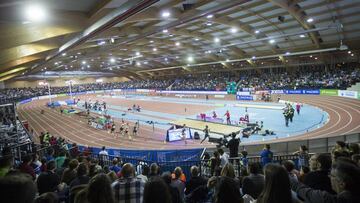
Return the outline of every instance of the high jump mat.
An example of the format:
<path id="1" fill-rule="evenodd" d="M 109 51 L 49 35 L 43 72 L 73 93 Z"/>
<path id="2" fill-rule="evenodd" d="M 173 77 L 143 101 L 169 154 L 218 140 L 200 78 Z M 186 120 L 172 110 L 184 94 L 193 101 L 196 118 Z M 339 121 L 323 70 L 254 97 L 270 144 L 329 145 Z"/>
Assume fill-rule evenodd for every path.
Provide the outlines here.
<path id="1" fill-rule="evenodd" d="M 240 132 L 241 128 L 242 127 L 229 125 L 219 123 L 207 122 L 199 120 L 189 119 L 179 119 L 181 120 L 177 120 L 170 123 L 172 124 L 181 126 L 185 124 L 188 128 L 199 130 L 204 130 L 207 124 L 210 130 L 210 133 L 212 133 L 224 135 L 228 135 L 234 132 L 236 133 Z"/>

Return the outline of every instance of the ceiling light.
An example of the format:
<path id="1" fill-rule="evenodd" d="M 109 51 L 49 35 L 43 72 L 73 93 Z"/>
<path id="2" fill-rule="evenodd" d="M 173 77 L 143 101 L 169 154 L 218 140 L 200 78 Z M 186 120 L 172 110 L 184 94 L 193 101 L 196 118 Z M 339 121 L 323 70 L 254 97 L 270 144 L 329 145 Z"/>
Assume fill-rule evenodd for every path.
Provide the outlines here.
<path id="1" fill-rule="evenodd" d="M 103 41 L 99 41 L 97 44 L 100 46 L 106 44 L 106 42 L 102 40 Z"/>
<path id="2" fill-rule="evenodd" d="M 187 59 L 188 62 L 193 62 L 193 60 L 194 60 L 192 56 L 189 56 Z"/>
<path id="3" fill-rule="evenodd" d="M 212 16 L 214 15 L 210 14 L 205 17 L 209 19 L 212 18 L 214 17 Z"/>
<path id="4" fill-rule="evenodd" d="M 58 65 L 58 62 L 55 62 L 54 65 Z"/>
<path id="5" fill-rule="evenodd" d="M 310 59 L 311 58 L 314 56 L 310 55 Z"/>
<path id="6" fill-rule="evenodd" d="M 166 11 L 162 13 L 162 17 L 166 18 L 170 16 L 170 12 Z"/>
<path id="7" fill-rule="evenodd" d="M 140 56 L 140 52 L 136 52 L 136 56 Z"/>
<path id="8" fill-rule="evenodd" d="M 82 61 L 82 64 L 86 64 L 86 61 Z"/>
<path id="9" fill-rule="evenodd" d="M 144 64 L 148 64 L 148 61 L 144 61 Z"/>
<path id="10" fill-rule="evenodd" d="M 115 42 L 115 39 L 114 38 L 110 38 L 110 42 L 113 43 Z"/>
<path id="11" fill-rule="evenodd" d="M 255 33 L 256 34 L 260 33 L 260 31 L 258 30 L 256 30 Z"/>
<path id="12" fill-rule="evenodd" d="M 302 34 L 298 36 L 301 38 L 305 38 L 305 36 L 306 35 Z"/>
<path id="13" fill-rule="evenodd" d="M 178 57 L 180 56 L 175 56 L 176 59 L 180 58 Z"/>
<path id="14" fill-rule="evenodd" d="M 231 32 L 234 33 L 238 32 L 237 31 L 237 28 L 233 27 L 235 28 L 231 28 Z"/>
<path id="15" fill-rule="evenodd" d="M 66 56 L 66 53 L 62 53 L 62 56 Z"/>
<path id="16" fill-rule="evenodd" d="M 112 70 L 112 67 L 110 67 L 109 70 Z"/>
<path id="17" fill-rule="evenodd" d="M 351 54 L 351 56 L 354 56 L 354 54 Z"/>
<path id="18" fill-rule="evenodd" d="M 275 43 L 275 41 L 276 40 L 272 39 L 270 40 L 269 41 L 270 45 L 271 44 Z"/>
<path id="19" fill-rule="evenodd" d="M 149 43 L 154 43 L 154 41 L 152 40 L 150 40 Z"/>
<path id="20" fill-rule="evenodd" d="M 79 55 L 82 53 L 80 52 L 76 53 Z"/>
<path id="21" fill-rule="evenodd" d="M 319 58 L 316 57 L 313 59 L 317 60 Z"/>
<path id="22" fill-rule="evenodd" d="M 216 37 L 215 39 L 214 37 L 214 42 L 216 43 L 220 42 L 220 39 Z"/>
<path id="23" fill-rule="evenodd" d="M 176 42 L 175 44 L 176 46 L 180 46 L 180 42 Z"/>
<path id="24" fill-rule="evenodd" d="M 38 5 L 29 5 L 25 10 L 25 16 L 28 21 L 33 22 L 40 22 L 44 21 L 46 17 L 46 13 L 44 8 L 42 6 Z"/>
<path id="25" fill-rule="evenodd" d="M 73 68 L 72 64 L 70 67 Z"/>
<path id="26" fill-rule="evenodd" d="M 351 54 L 351 51 L 348 51 L 348 54 Z"/>
<path id="27" fill-rule="evenodd" d="M 153 48 L 153 51 L 157 51 L 157 48 Z"/>
<path id="28" fill-rule="evenodd" d="M 168 58 L 163 59 L 166 61 L 168 61 Z"/>
<path id="29" fill-rule="evenodd" d="M 308 24 L 309 23 L 313 22 L 313 18 L 308 18 L 310 19 L 307 19 Z"/>
<path id="30" fill-rule="evenodd" d="M 291 53 L 289 52 L 287 52 L 284 54 L 288 55 Z"/>
<path id="31" fill-rule="evenodd" d="M 110 62 L 113 63 L 117 62 L 116 61 L 115 58 L 110 58 Z"/>
<path id="32" fill-rule="evenodd" d="M 227 62 L 231 60 L 227 59 L 226 59 Z"/>
<path id="33" fill-rule="evenodd" d="M 256 56 L 252 56 L 252 59 L 256 59 Z"/>
<path id="34" fill-rule="evenodd" d="M 140 62 L 136 62 L 136 65 L 139 66 L 142 64 Z"/>
<path id="35" fill-rule="evenodd" d="M 199 41 L 199 39 L 197 38 L 194 39 L 195 41 Z"/>
<path id="36" fill-rule="evenodd" d="M 87 68 L 90 68 L 92 66 L 88 65 L 87 64 Z"/>
<path id="37" fill-rule="evenodd" d="M 207 22 L 206 24 L 207 26 L 211 26 L 213 24 L 211 22 Z"/>
<path id="38" fill-rule="evenodd" d="M 168 33 L 168 31 L 169 30 L 165 29 L 164 28 L 163 33 Z"/>

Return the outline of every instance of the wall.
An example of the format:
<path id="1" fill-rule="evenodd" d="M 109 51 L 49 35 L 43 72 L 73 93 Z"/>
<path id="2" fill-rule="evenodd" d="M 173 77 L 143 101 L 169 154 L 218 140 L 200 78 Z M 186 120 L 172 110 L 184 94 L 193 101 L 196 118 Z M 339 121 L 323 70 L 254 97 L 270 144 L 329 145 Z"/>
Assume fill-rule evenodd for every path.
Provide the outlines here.
<path id="1" fill-rule="evenodd" d="M 76 85 L 77 84 L 95 83 L 97 79 L 102 79 L 104 83 L 109 82 L 121 82 L 128 81 L 129 79 L 125 77 L 103 77 L 95 78 L 91 77 L 87 77 L 85 78 L 63 78 L 49 79 L 48 82 L 49 82 L 51 86 L 66 86 L 66 81 L 70 80 L 70 79 L 74 81 Z M 13 81 L 5 81 L 5 87 L 8 88 L 15 88 L 30 87 L 34 87 L 38 86 L 39 82 L 45 80 L 17 80 Z"/>

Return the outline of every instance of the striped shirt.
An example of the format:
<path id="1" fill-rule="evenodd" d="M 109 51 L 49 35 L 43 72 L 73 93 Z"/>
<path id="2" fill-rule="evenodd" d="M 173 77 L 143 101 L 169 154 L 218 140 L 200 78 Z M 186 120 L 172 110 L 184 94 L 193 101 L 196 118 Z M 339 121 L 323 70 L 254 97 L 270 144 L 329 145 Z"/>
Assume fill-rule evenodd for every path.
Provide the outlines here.
<path id="1" fill-rule="evenodd" d="M 116 181 L 112 184 L 112 188 L 114 189 L 115 197 L 116 202 L 127 203 L 142 203 L 143 201 L 143 195 L 145 182 L 141 181 L 143 180 L 139 178 L 134 178 L 130 177 L 132 178 L 121 178 Z"/>

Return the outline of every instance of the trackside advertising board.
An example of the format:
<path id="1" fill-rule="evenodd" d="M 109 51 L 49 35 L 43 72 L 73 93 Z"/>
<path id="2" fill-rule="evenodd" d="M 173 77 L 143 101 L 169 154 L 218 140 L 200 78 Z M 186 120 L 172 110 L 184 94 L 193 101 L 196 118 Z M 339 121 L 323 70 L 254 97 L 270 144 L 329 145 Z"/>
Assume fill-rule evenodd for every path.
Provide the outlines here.
<path id="1" fill-rule="evenodd" d="M 237 95 L 236 98 L 238 100 L 243 100 L 250 101 L 254 100 L 254 97 L 251 95 Z"/>
<path id="2" fill-rule="evenodd" d="M 359 92 L 355 91 L 339 90 L 338 92 L 338 96 L 342 97 L 353 98 L 357 99 L 358 97 L 358 93 Z"/>
<path id="3" fill-rule="evenodd" d="M 320 95 L 331 96 L 338 96 L 338 90 L 336 89 L 321 89 L 320 91 Z"/>

